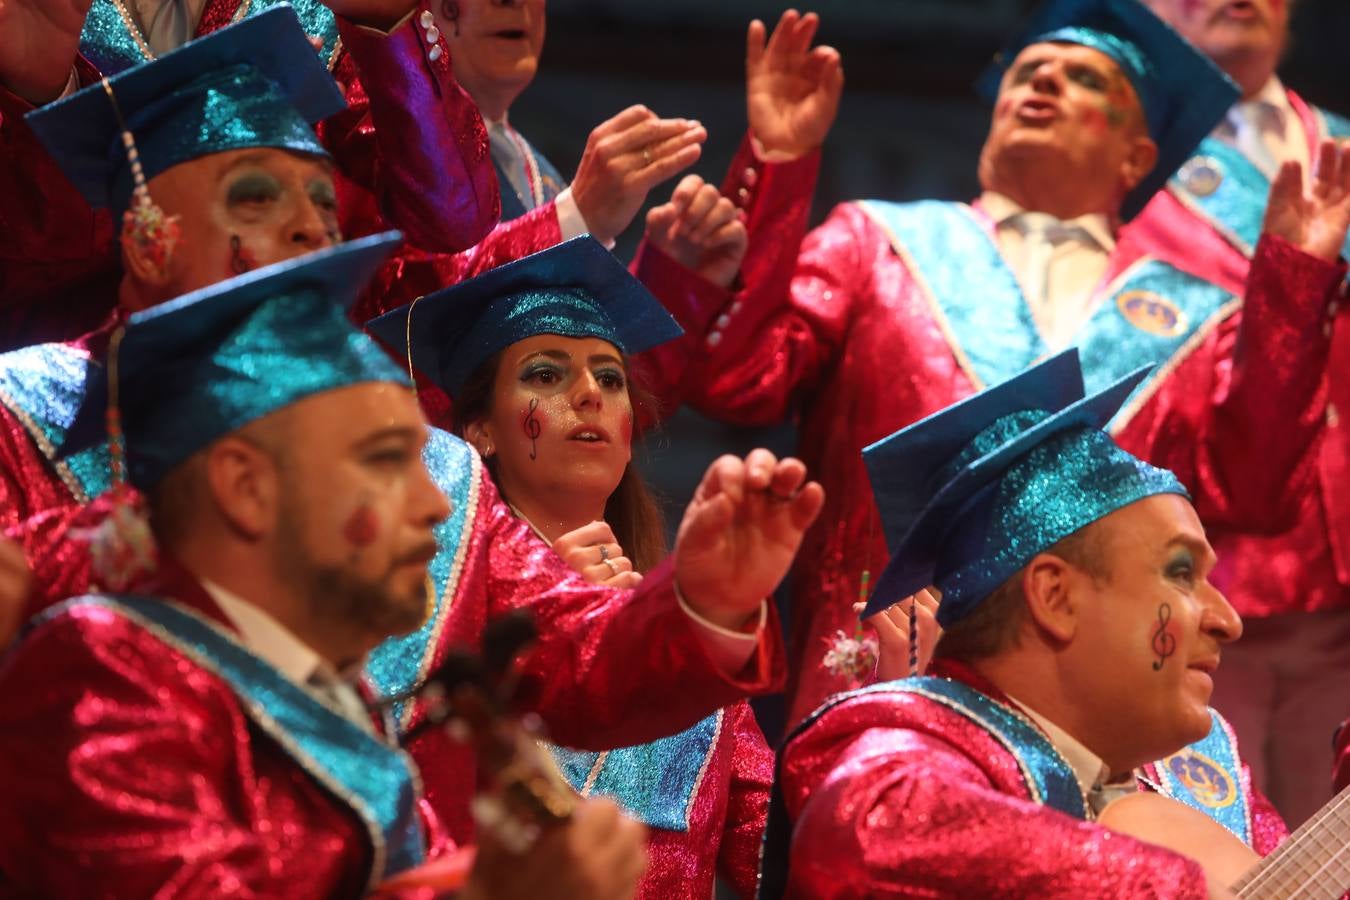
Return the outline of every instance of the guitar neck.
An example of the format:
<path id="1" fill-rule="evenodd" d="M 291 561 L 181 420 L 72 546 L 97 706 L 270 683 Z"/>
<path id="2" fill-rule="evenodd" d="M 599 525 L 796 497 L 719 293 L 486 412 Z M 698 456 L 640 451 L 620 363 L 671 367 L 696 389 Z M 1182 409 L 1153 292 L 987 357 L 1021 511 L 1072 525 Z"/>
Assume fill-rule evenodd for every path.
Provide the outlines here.
<path id="1" fill-rule="evenodd" d="M 1287 840 L 1244 875 L 1232 888 L 1238 897 L 1265 900 L 1296 897 L 1312 900 L 1338 900 L 1350 887 L 1350 788 L 1347 788 L 1293 833 Z"/>

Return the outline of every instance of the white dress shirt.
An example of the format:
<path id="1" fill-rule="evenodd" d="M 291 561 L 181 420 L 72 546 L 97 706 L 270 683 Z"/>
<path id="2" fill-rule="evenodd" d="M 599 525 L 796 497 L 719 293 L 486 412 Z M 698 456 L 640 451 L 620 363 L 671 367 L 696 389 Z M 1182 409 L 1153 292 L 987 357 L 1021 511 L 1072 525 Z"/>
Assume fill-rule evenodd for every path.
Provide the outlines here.
<path id="1" fill-rule="evenodd" d="M 304 688 L 336 712 L 368 732 L 375 732 L 371 715 L 353 684 L 338 672 L 292 632 L 264 610 L 206 579 L 200 579 L 203 587 L 238 631 L 241 641 L 247 648 L 270 664 L 288 679 Z"/>
<path id="2" fill-rule="evenodd" d="M 1025 704 L 1009 696 L 1010 700 L 1043 731 L 1055 748 L 1070 766 L 1088 804 L 1090 818 L 1095 818 L 1108 803 L 1127 794 L 1137 792 L 1138 785 L 1133 773 L 1126 773 L 1114 779 L 1110 769 L 1101 758 L 1063 729 Z"/>
<path id="3" fill-rule="evenodd" d="M 1296 112 L 1290 103 L 1287 91 L 1278 77 L 1273 76 L 1259 93 L 1250 100 L 1242 100 L 1231 107 L 1226 117 L 1217 125 L 1212 134 L 1215 139 L 1241 151 L 1269 177 L 1273 177 L 1281 164 L 1287 161 L 1297 161 L 1303 165 L 1305 174 L 1310 171 L 1310 148 Z"/>
<path id="4" fill-rule="evenodd" d="M 1039 331 L 1051 350 L 1061 350 L 1071 344 L 1077 332 L 1093 313 L 1099 300 L 1097 290 L 1105 274 L 1116 242 L 1109 218 L 1106 214 L 1089 214 L 1063 222 L 1042 213 L 1030 213 L 1002 194 L 987 190 L 979 199 L 979 206 L 995 222 L 995 243 L 1017 278 Z"/>

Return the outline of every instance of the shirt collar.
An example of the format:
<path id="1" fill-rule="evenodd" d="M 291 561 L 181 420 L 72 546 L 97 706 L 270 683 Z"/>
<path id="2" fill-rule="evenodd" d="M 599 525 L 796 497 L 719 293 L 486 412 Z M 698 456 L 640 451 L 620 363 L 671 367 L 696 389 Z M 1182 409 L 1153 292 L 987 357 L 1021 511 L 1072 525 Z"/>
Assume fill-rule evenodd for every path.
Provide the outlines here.
<path id="1" fill-rule="evenodd" d="M 293 682 L 303 685 L 314 679 L 327 681 L 340 680 L 336 671 L 313 650 L 266 611 L 207 579 L 201 578 L 202 587 L 220 608 L 228 620 L 238 631 L 245 646 L 274 667 Z"/>
<path id="2" fill-rule="evenodd" d="M 1279 77 L 1273 75 L 1253 99 L 1245 102 L 1264 104 L 1285 113 L 1292 114 L 1293 109 L 1288 96 L 1288 92 Z"/>
<path id="3" fill-rule="evenodd" d="M 1109 782 L 1110 770 L 1100 758 L 1080 742 L 1054 723 L 1015 698 L 1009 697 L 1012 702 L 1041 728 L 1057 751 L 1063 756 L 1073 770 L 1076 779 L 1086 796 L 1094 789 Z"/>
<path id="4" fill-rule="evenodd" d="M 1115 234 L 1112 228 L 1110 218 L 1105 214 L 1086 214 L 1069 220 L 1065 220 L 1064 224 L 1079 227 L 1106 253 L 1112 252 L 1116 244 Z M 997 228 L 1012 225 L 1012 219 L 1027 211 L 1006 195 L 993 191 L 984 191 L 978 201 L 979 206 L 992 218 Z"/>

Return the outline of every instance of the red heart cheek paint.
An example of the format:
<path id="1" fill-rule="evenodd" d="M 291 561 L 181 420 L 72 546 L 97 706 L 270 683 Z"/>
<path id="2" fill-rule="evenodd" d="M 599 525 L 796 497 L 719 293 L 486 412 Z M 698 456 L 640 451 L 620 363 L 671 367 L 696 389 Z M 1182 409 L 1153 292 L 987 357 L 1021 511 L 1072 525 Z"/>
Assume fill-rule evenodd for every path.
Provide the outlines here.
<path id="1" fill-rule="evenodd" d="M 379 521 L 373 510 L 368 506 L 363 505 L 353 512 L 344 525 L 343 534 L 348 543 L 359 549 L 367 548 L 377 539 L 379 531 Z"/>

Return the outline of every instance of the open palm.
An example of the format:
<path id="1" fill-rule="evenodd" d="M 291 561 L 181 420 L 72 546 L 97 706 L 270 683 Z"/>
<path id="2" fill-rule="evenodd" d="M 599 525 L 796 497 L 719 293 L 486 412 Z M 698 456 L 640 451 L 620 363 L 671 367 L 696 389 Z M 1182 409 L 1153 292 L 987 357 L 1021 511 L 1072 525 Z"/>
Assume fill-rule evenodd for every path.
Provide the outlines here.
<path id="1" fill-rule="evenodd" d="M 37 106 L 55 99 L 66 84 L 77 52 L 81 32 L 92 0 L 0 0 L 0 84 Z"/>
<path id="2" fill-rule="evenodd" d="M 1265 231 L 1280 237 L 1309 254 L 1330 261 L 1339 259 L 1350 227 L 1350 141 L 1340 144 L 1329 139 L 1321 144 L 1313 178 L 1305 190 L 1301 166 L 1297 163 L 1285 163 L 1272 184 L 1264 226 Z"/>
<path id="3" fill-rule="evenodd" d="M 843 87 L 843 74 L 840 56 L 832 47 L 810 47 L 819 22 L 815 14 L 799 15 L 794 9 L 784 13 L 773 33 L 766 41 L 765 26 L 759 19 L 752 22 L 747 33 L 747 109 L 750 127 L 766 151 L 790 157 L 800 156 L 817 148 L 822 144 L 834 121 Z"/>

